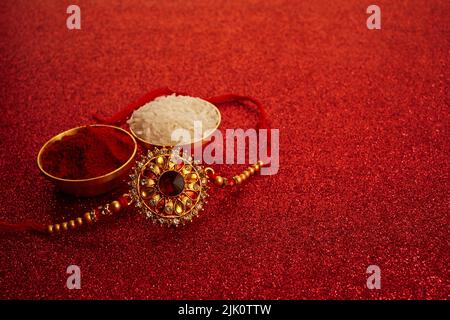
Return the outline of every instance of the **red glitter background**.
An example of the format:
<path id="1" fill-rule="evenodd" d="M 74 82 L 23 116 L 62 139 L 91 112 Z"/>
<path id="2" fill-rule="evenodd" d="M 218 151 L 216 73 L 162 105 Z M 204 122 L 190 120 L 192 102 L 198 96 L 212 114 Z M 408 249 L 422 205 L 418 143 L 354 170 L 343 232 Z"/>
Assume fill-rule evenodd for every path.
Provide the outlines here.
<path id="1" fill-rule="evenodd" d="M 0 234 L 0 298 L 48 298 L 251 299 L 411 299 L 448 298 L 449 191 L 448 166 L 449 134 L 448 83 L 449 1 L 375 1 L 382 9 L 382 31 L 366 29 L 368 1 L 181 1 L 13 1 L 0 1 L 1 82 L 0 153 L 0 219 L 14 224 L 29 219 L 44 223 L 57 222 L 79 214 L 110 197 L 88 200 L 75 199 L 56 193 L 52 185 L 40 175 L 35 160 L 40 146 L 54 135 L 69 128 L 94 122 L 90 116 L 95 109 L 109 115 L 153 88 L 165 86 L 200 97 L 231 93 L 251 95 L 264 102 L 275 128 L 280 128 L 280 172 L 275 176 L 255 178 L 239 191 L 217 191 L 210 199 L 206 212 L 191 225 L 176 230 L 156 227 L 133 212 L 89 228 L 54 237 L 25 234 Z M 256 121 L 255 114 L 239 106 L 223 107 L 223 128 L 251 127 Z M 82 30 L 69 31 L 66 27 L 66 7 L 75 2 L 82 8 Z M 382 290 L 366 289 L 366 268 L 375 263 L 382 271 Z M 81 267 L 81 290 L 66 289 L 66 267 L 72 263 Z M 224 168 L 228 175 L 242 169 L 238 165 Z"/>

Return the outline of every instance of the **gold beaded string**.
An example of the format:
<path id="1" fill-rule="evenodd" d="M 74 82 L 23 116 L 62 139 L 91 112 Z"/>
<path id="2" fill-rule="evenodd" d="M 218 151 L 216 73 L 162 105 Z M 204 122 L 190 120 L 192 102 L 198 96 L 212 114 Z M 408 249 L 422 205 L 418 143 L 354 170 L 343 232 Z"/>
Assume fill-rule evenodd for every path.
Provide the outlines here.
<path id="1" fill-rule="evenodd" d="M 84 223 L 89 224 L 96 222 L 102 218 L 106 216 L 110 216 L 118 213 L 127 207 L 131 204 L 131 197 L 127 194 L 123 194 L 120 198 L 109 203 L 104 206 L 101 206 L 85 213 L 81 216 L 71 220 L 60 223 L 52 224 L 46 226 L 46 232 L 50 234 L 57 233 L 71 229 L 75 229 L 83 225 Z"/>
<path id="2" fill-rule="evenodd" d="M 206 172 L 209 178 L 211 178 L 216 186 L 223 187 L 229 186 L 240 185 L 257 172 L 259 172 L 261 167 L 263 166 L 263 161 L 259 160 L 254 164 L 245 169 L 242 173 L 236 175 L 229 179 L 216 174 L 213 169 L 209 167 L 205 169 Z"/>

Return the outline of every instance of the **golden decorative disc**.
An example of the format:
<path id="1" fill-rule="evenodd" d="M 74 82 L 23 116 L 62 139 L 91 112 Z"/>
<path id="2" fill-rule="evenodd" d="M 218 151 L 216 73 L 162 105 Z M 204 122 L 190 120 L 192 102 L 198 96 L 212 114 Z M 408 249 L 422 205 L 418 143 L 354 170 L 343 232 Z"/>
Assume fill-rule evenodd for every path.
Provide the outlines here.
<path id="1" fill-rule="evenodd" d="M 181 155 L 179 150 L 164 148 L 161 149 L 155 148 L 142 157 L 136 164 L 130 177 L 131 196 L 135 205 L 142 214 L 155 223 L 177 226 L 189 222 L 203 210 L 208 188 L 208 179 L 203 167 L 194 161 L 190 157 L 186 158 Z"/>

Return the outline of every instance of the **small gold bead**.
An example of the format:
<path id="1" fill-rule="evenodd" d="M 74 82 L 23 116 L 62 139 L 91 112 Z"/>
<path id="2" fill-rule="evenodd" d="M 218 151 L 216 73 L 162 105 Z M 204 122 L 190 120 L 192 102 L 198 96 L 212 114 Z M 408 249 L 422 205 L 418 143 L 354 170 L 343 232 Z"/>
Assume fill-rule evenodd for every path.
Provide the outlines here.
<path id="1" fill-rule="evenodd" d="M 68 226 L 72 229 L 75 229 L 76 227 L 76 225 L 75 220 L 70 220 L 68 224 L 70 225 Z"/>
<path id="2" fill-rule="evenodd" d="M 247 178 L 245 174 L 242 173 L 238 176 L 241 178 L 242 182 L 246 180 Z"/>
<path id="3" fill-rule="evenodd" d="M 52 232 L 53 234 L 54 229 L 53 225 L 48 225 L 47 228 L 47 232 L 51 234 Z"/>
<path id="4" fill-rule="evenodd" d="M 251 174 L 250 173 L 248 170 L 244 170 L 243 173 L 246 177 L 247 178 L 249 178 Z"/>
<path id="5" fill-rule="evenodd" d="M 246 170 L 249 171 L 249 172 L 252 176 L 255 172 L 255 171 L 253 167 L 250 167 Z"/>
<path id="6" fill-rule="evenodd" d="M 190 178 L 189 176 L 190 180 L 197 180 L 197 174 L 195 173 L 190 174 Z"/>
<path id="7" fill-rule="evenodd" d="M 81 217 L 77 217 L 76 220 L 76 224 L 77 222 L 78 226 L 81 226 L 83 223 L 83 219 Z"/>
<path id="8" fill-rule="evenodd" d="M 164 163 L 164 157 L 160 156 L 156 159 L 157 164 L 162 166 Z"/>
<path id="9" fill-rule="evenodd" d="M 257 163 L 260 167 L 263 166 L 264 163 L 262 162 L 264 161 L 258 160 Z"/>
<path id="10" fill-rule="evenodd" d="M 260 165 L 259 164 L 255 164 L 253 167 L 255 171 L 259 171 L 260 169 Z"/>
<path id="11" fill-rule="evenodd" d="M 86 212 L 84 215 L 84 219 L 87 223 L 91 223 L 92 221 L 91 215 L 90 212 Z"/>
<path id="12" fill-rule="evenodd" d="M 222 186 L 224 182 L 224 181 L 223 177 L 219 176 L 216 176 L 214 180 L 214 183 L 218 186 Z"/>
<path id="13" fill-rule="evenodd" d="M 122 208 L 122 207 L 119 201 L 112 201 L 110 205 L 110 210 L 114 213 L 118 213 Z"/>
<path id="14" fill-rule="evenodd" d="M 60 224 L 55 224 L 54 226 L 54 230 L 57 232 L 61 231 L 60 230 Z"/>
<path id="15" fill-rule="evenodd" d="M 242 182 L 242 178 L 241 180 L 240 176 L 234 176 L 233 178 L 236 184 L 241 184 Z"/>
<path id="16" fill-rule="evenodd" d="M 68 230 L 68 223 L 67 222 L 63 222 L 61 225 L 63 230 L 66 231 Z"/>

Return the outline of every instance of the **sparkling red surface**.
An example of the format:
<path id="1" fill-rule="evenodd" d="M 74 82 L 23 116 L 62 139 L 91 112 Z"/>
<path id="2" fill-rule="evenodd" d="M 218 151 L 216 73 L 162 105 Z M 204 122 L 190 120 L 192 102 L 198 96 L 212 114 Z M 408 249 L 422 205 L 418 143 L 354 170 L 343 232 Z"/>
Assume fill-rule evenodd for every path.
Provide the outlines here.
<path id="1" fill-rule="evenodd" d="M 355 299 L 448 298 L 449 189 L 448 172 L 449 133 L 448 108 L 449 1 L 375 1 L 382 9 L 382 31 L 368 31 L 365 24 L 367 1 L 252 1 L 76 1 L 82 9 L 82 31 L 67 31 L 65 10 L 72 1 L 0 1 L 0 88 L 1 104 L 0 129 L 0 219 L 12 223 L 28 219 L 48 223 L 73 217 L 111 197 L 85 200 L 60 195 L 39 173 L 35 160 L 40 146 L 58 132 L 92 122 L 90 115 L 95 109 L 110 114 L 151 89 L 164 86 L 202 97 L 232 92 L 254 96 L 264 102 L 275 128 L 281 129 L 280 170 L 276 176 L 255 178 L 239 191 L 218 191 L 211 196 L 205 213 L 190 225 L 176 230 L 157 227 L 130 212 L 105 223 L 57 237 L 38 236 L 33 234 L 0 234 L 0 298 L 83 298 L 127 298 L 171 299 L 188 298 Z M 250 127 L 257 120 L 254 113 L 238 106 L 223 107 L 223 128 Z M 382 270 L 382 290 L 366 289 L 366 268 L 375 263 Z M 81 290 L 66 289 L 66 268 L 73 263 L 82 269 Z M 227 175 L 242 170 L 241 166 L 225 166 Z"/>

